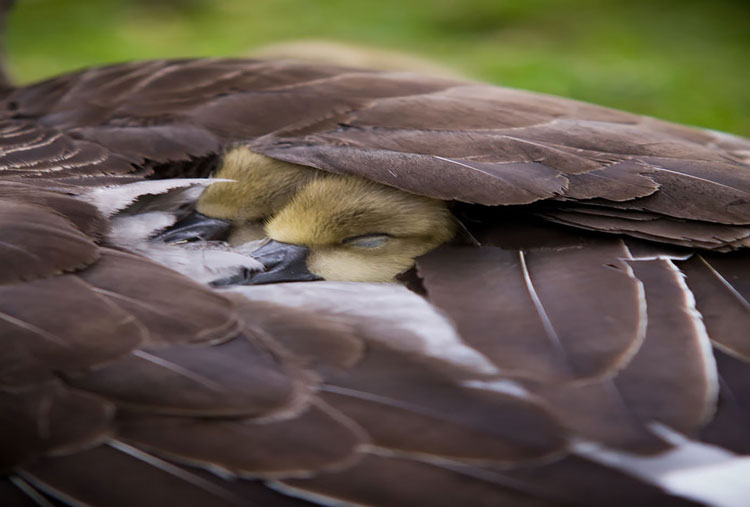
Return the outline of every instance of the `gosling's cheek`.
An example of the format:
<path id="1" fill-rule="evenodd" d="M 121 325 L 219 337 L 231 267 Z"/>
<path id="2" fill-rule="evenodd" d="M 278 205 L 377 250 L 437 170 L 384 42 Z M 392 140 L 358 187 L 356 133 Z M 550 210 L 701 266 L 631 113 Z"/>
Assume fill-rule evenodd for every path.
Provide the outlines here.
<path id="1" fill-rule="evenodd" d="M 413 264 L 413 260 L 400 258 L 371 252 L 355 252 L 343 249 L 314 249 L 309 256 L 307 265 L 309 271 L 327 280 L 336 281 L 381 282 L 393 282 L 395 276 L 409 268 Z"/>
<path id="2" fill-rule="evenodd" d="M 227 219 L 231 220 L 237 218 L 238 210 L 242 208 L 242 204 L 246 199 L 242 191 L 242 187 L 233 182 L 220 182 L 212 185 L 205 189 L 199 198 L 196 208 L 200 213 L 216 218 Z"/>
<path id="3" fill-rule="evenodd" d="M 197 212 L 210 217 L 228 220 L 233 220 L 236 214 L 236 210 L 230 206 L 222 203 L 207 199 L 206 200 L 200 201 L 196 207 Z"/>

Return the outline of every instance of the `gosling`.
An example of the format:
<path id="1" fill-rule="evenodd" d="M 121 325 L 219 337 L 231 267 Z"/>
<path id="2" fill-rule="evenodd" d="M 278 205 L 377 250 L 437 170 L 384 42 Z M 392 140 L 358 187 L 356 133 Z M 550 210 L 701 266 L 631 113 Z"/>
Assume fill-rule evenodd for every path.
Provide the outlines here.
<path id="1" fill-rule="evenodd" d="M 409 193 L 355 176 L 331 174 L 304 166 L 278 161 L 253 152 L 245 147 L 237 147 L 227 153 L 215 177 L 232 181 L 219 182 L 208 187 L 198 199 L 196 211 L 212 223 L 221 221 L 229 225 L 228 243 L 235 245 L 264 238 L 267 243 L 252 254 L 266 266 L 265 272 L 247 273 L 226 283 L 263 283 L 319 279 L 337 281 L 394 282 L 397 276 L 414 266 L 415 258 L 454 238 L 457 225 L 445 202 Z"/>

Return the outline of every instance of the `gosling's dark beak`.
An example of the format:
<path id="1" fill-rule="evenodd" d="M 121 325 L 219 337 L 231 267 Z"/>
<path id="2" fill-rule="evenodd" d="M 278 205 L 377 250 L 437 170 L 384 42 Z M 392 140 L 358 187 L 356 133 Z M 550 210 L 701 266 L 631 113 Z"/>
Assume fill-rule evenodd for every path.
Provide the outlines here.
<path id="1" fill-rule="evenodd" d="M 246 269 L 234 276 L 212 282 L 211 285 L 216 286 L 261 284 L 287 282 L 323 280 L 322 278 L 308 271 L 306 261 L 309 251 L 307 247 L 270 240 L 265 244 L 250 254 L 265 266 L 265 271 L 251 271 Z"/>
<path id="2" fill-rule="evenodd" d="M 228 236 L 231 226 L 231 221 L 209 217 L 194 210 L 191 214 L 178 221 L 168 229 L 155 237 L 154 239 L 168 243 L 174 243 L 195 241 L 202 240 L 206 241 L 217 240 L 225 240 Z"/>

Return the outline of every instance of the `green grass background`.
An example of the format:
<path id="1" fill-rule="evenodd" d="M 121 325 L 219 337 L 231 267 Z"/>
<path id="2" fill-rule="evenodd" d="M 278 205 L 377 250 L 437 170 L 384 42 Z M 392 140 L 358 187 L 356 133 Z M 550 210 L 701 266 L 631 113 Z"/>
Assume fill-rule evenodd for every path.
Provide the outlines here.
<path id="1" fill-rule="evenodd" d="M 20 0 L 9 20 L 7 44 L 11 73 L 19 82 L 28 82 L 87 65 L 126 60 L 186 56 L 231 56 L 244 54 L 254 47 L 296 38 L 321 38 L 407 51 L 442 62 L 480 80 L 561 95 L 684 123 L 750 135 L 750 0 L 646 0 L 181 0 Z"/>

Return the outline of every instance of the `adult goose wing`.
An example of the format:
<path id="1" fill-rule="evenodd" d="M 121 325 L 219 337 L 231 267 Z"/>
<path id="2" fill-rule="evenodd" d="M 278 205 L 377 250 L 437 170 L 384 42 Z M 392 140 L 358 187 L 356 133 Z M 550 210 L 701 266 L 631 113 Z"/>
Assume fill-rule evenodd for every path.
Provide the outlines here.
<path id="1" fill-rule="evenodd" d="M 194 60 L 124 64 L 67 75 L 10 93 L 5 101 L 11 115 L 43 123 L 110 150 L 136 164 L 183 160 L 216 152 L 219 143 L 246 141 L 254 150 L 276 158 L 336 172 L 356 174 L 412 192 L 439 198 L 488 205 L 512 205 L 554 200 L 558 203 L 544 216 L 578 226 L 709 248 L 744 245 L 750 235 L 747 168 L 748 141 L 729 135 L 678 126 L 652 119 L 575 101 L 497 87 L 395 73 L 374 73 L 298 63 Z M 615 215 L 618 210 L 646 211 L 651 220 Z M 85 172 L 71 169 L 51 176 L 65 180 L 65 174 Z M 588 209 L 567 205 L 572 201 L 585 201 Z M 715 240 L 706 227 L 721 237 Z"/>
<path id="2" fill-rule="evenodd" d="M 16 502 L 105 504 L 272 505 L 345 502 L 374 505 L 575 505 L 694 504 L 684 495 L 729 504 L 739 485 L 726 485 L 727 498 L 691 489 L 697 469 L 710 463 L 735 466 L 748 449 L 747 348 L 743 332 L 748 321 L 746 240 L 750 234 L 750 143 L 740 138 L 675 125 L 573 101 L 472 83 L 296 63 L 231 60 L 186 60 L 137 63 L 90 69 L 6 92 L 2 101 L 1 218 L 0 318 L 4 350 L 0 388 L 4 496 Z M 412 192 L 450 201 L 475 246 L 445 246 L 418 260 L 416 288 L 424 297 L 397 286 L 310 283 L 214 291 L 111 243 L 108 218 L 122 208 L 144 209 L 139 197 L 169 190 L 159 179 L 208 176 L 225 146 L 238 142 L 268 156 L 332 172 L 355 174 Z M 124 186 L 116 204 L 102 200 L 101 188 L 146 179 L 145 186 Z"/>

